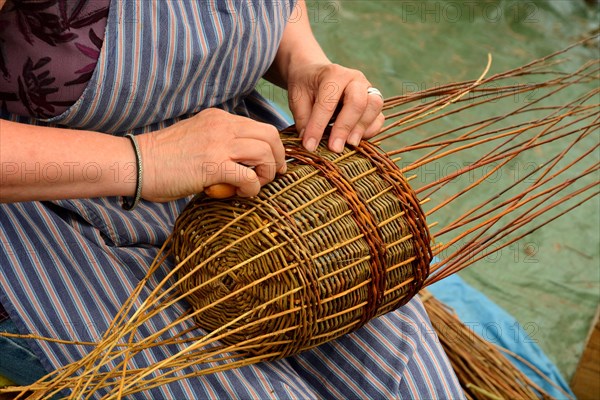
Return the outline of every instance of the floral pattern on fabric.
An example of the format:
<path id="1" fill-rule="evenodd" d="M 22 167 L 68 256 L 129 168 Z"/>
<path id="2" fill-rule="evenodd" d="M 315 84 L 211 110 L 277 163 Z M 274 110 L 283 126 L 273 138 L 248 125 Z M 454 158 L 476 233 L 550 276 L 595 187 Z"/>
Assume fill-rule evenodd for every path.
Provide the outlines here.
<path id="1" fill-rule="evenodd" d="M 0 109 L 3 114 L 9 113 L 43 119 L 54 117 L 64 112 L 78 100 L 92 76 L 102 47 L 109 8 L 110 0 L 8 0 L 0 12 Z"/>

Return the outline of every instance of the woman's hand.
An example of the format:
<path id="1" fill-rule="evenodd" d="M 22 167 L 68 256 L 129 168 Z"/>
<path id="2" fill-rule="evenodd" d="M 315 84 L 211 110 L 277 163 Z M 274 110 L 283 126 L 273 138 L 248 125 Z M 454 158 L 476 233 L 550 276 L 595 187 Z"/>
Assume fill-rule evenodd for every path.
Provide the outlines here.
<path id="1" fill-rule="evenodd" d="M 346 142 L 355 146 L 364 138 L 369 138 L 377 134 L 383 125 L 384 117 L 382 113 L 383 99 L 378 95 L 368 93 L 371 84 L 360 71 L 347 68 L 331 63 L 312 34 L 309 21 L 307 8 L 304 0 L 298 0 L 294 15 L 285 28 L 276 57 L 264 78 L 288 90 L 289 104 L 298 130 L 303 137 L 303 144 L 309 151 L 314 151 L 339 104 L 343 105 L 334 123 L 328 145 L 332 151 L 341 152 Z"/>
<path id="2" fill-rule="evenodd" d="M 277 173 L 286 172 L 285 152 L 277 130 L 273 126 L 257 122 L 247 118 L 233 115 L 218 109 L 206 109 L 195 116 L 162 130 L 138 136 L 144 168 L 142 198 L 152 201 L 168 201 L 201 192 L 210 186 L 220 183 L 226 183 L 237 187 L 237 195 L 247 197 L 257 195 L 261 186 L 271 181 Z"/>
<path id="3" fill-rule="evenodd" d="M 382 113 L 383 100 L 380 96 L 368 93 L 371 84 L 361 72 L 330 63 L 320 63 L 307 65 L 290 65 L 287 76 L 288 84 L 289 105 L 295 120 L 297 128 L 303 138 L 303 144 L 310 151 L 314 151 L 322 137 L 324 131 L 340 102 L 342 106 L 333 125 L 327 147 L 336 152 L 341 152 L 346 144 L 358 145 L 361 139 L 371 137 L 379 132 L 384 122 L 384 117 Z"/>

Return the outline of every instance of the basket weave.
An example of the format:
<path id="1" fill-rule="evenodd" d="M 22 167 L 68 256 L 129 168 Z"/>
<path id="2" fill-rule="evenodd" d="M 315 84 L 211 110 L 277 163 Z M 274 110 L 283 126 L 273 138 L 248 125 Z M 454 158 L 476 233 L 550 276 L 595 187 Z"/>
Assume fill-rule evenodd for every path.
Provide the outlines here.
<path id="1" fill-rule="evenodd" d="M 187 300 L 198 313 L 197 324 L 210 333 L 228 326 L 222 342 L 242 347 L 254 354 L 274 354 L 273 358 L 284 357 L 316 346 L 359 328 L 369 320 L 403 305 L 420 290 L 427 275 L 431 256 L 429 232 L 418 200 L 396 165 L 374 145 L 364 141 L 356 148 L 346 148 L 342 154 L 331 153 L 323 144 L 312 154 L 300 145 L 294 127 L 282 131 L 282 139 L 289 159 L 288 172 L 264 187 L 257 197 L 217 200 L 200 195 L 193 199 L 177 220 L 172 250 L 178 261 L 186 261 L 179 275 L 186 278 L 180 290 L 187 294 Z"/>

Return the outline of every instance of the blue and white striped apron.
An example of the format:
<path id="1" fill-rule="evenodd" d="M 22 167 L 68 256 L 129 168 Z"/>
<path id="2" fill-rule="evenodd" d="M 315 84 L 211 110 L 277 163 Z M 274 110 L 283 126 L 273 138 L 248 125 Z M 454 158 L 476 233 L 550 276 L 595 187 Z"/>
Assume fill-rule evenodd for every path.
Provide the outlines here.
<path id="1" fill-rule="evenodd" d="M 46 121 L 36 121 L 14 116 L 15 120 L 28 123 L 56 124 L 120 135 L 130 132 L 139 133 L 159 129 L 208 107 L 217 106 L 231 112 L 271 123 L 282 129 L 286 123 L 267 102 L 252 90 L 273 61 L 286 21 L 291 13 L 294 1 L 172 1 L 112 0 L 103 48 L 93 77 L 79 101 L 63 114 Z M 141 279 L 168 235 L 186 200 L 160 204 L 143 201 L 134 212 L 123 211 L 117 198 L 0 204 L 0 301 L 21 332 L 77 341 L 94 341 L 100 338 L 115 314 Z M 356 332 L 298 356 L 176 382 L 138 394 L 140 398 L 438 398 L 462 398 L 462 392 L 420 302 L 416 299 L 400 309 L 371 322 Z M 29 344 L 48 371 L 79 359 L 86 351 L 84 347 L 30 340 Z M 164 358 L 171 349 L 155 348 L 132 360 L 132 367 L 143 368 Z M 181 302 L 153 322 L 157 327 L 174 320 L 187 306 Z M 168 261 L 157 275 L 163 275 L 171 265 Z"/>

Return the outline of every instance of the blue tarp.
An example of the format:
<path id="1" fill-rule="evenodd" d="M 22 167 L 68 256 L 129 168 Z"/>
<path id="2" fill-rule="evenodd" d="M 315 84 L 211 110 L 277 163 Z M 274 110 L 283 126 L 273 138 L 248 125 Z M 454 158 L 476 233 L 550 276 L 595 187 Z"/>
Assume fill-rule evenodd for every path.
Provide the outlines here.
<path id="1" fill-rule="evenodd" d="M 454 309 L 457 315 L 463 323 L 486 340 L 509 350 L 526 360 L 530 363 L 566 392 L 575 397 L 567 384 L 556 367 L 548 358 L 537 344 L 535 339 L 531 339 L 521 325 L 510 315 L 480 292 L 469 285 L 457 275 L 453 275 L 429 287 L 430 292 L 439 300 Z M 523 363 L 512 357 L 508 356 L 511 361 L 534 382 L 550 395 L 559 399 L 566 398 L 565 394 L 545 380 Z"/>

